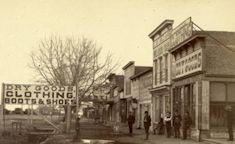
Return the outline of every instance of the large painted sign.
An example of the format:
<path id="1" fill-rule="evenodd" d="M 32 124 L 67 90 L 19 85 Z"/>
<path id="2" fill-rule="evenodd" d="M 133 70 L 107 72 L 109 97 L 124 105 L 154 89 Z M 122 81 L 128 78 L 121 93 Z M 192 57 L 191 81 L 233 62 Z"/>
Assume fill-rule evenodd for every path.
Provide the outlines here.
<path id="1" fill-rule="evenodd" d="M 180 59 L 175 61 L 175 78 L 178 78 L 195 72 L 203 70 L 202 69 L 202 50 L 200 49 Z"/>
<path id="2" fill-rule="evenodd" d="M 27 85 L 21 84 L 23 85 L 17 84 L 5 84 L 3 85 L 4 103 L 7 104 L 26 104 L 45 105 L 61 105 L 72 104 L 74 100 L 75 102 L 76 92 L 76 87 L 74 86 L 57 86 L 37 85 Z"/>
<path id="3" fill-rule="evenodd" d="M 158 39 L 154 40 L 154 48 L 153 57 L 155 58 L 161 55 L 170 49 L 174 48 L 176 46 L 184 41 L 193 35 L 193 24 L 191 20 L 191 18 L 189 18 L 183 22 L 175 28 L 176 29 L 166 31 L 165 33 L 161 35 Z"/>

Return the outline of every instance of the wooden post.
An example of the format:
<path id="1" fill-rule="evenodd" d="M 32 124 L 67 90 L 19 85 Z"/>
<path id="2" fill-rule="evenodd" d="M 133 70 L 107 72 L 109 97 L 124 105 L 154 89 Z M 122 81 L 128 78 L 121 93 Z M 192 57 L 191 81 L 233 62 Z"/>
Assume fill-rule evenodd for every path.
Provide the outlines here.
<path id="1" fill-rule="evenodd" d="M 5 87 L 4 89 L 5 85 L 6 84 L 2 83 L 2 117 L 3 129 L 4 133 L 5 131 L 5 108 L 4 95 Z"/>
<path id="2" fill-rule="evenodd" d="M 53 109 L 53 105 L 51 103 L 50 108 L 50 118 L 52 122 L 52 117 Z"/>
<path id="3" fill-rule="evenodd" d="M 30 104 L 28 104 L 27 119 L 28 123 L 29 125 L 30 123 Z"/>
<path id="4" fill-rule="evenodd" d="M 30 120 L 30 124 L 33 124 L 33 104 L 31 104 L 31 108 L 30 112 L 31 112 Z"/>
<path id="5" fill-rule="evenodd" d="M 67 109 L 66 120 L 66 133 L 69 133 L 70 132 L 71 120 L 71 105 L 67 105 Z"/>

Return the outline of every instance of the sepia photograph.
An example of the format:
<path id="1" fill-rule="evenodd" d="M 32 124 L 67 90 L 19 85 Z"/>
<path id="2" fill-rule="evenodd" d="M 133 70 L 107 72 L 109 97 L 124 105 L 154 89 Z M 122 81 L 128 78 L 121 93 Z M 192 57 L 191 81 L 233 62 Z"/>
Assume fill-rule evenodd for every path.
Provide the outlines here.
<path id="1" fill-rule="evenodd" d="M 0 0 L 0 139 L 0 144 L 235 144 L 234 138 L 235 134 L 235 0 L 229 0 Z"/>

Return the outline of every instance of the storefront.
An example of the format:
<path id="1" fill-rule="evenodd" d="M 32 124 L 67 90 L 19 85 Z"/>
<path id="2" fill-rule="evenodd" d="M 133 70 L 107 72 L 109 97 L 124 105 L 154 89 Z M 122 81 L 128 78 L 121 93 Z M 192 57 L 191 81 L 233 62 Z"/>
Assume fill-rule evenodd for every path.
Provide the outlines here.
<path id="1" fill-rule="evenodd" d="M 235 99 L 234 95 L 235 91 L 235 75 L 234 71 L 235 67 L 231 67 L 229 64 L 229 60 L 218 65 L 219 62 L 224 61 L 221 59 L 217 62 L 218 58 L 216 54 L 224 55 L 224 59 L 228 59 L 233 60 L 234 55 L 227 54 L 225 49 L 218 46 L 215 41 L 214 44 L 209 37 L 204 35 L 196 34 L 185 42 L 171 50 L 173 57 L 172 65 L 172 69 L 174 69 L 172 79 L 173 77 L 172 90 L 173 110 L 178 110 L 182 116 L 185 112 L 189 112 L 190 116 L 192 119 L 191 134 L 191 138 L 198 140 L 202 138 L 228 138 L 226 123 L 226 113 L 225 106 L 229 104 L 233 107 L 233 110 L 235 110 Z M 216 52 L 217 48 L 222 52 Z M 234 116 L 235 119 L 235 113 Z"/>
<path id="2" fill-rule="evenodd" d="M 152 40 L 153 44 L 153 68 L 152 85 L 152 89 L 150 89 L 150 91 L 152 95 L 152 104 L 153 102 L 152 109 L 152 122 L 156 125 L 159 121 L 161 116 L 164 117 L 167 111 L 171 112 L 171 58 L 172 60 L 171 55 L 168 51 L 169 47 L 169 37 L 172 32 L 173 28 L 173 20 L 165 20 L 150 33 L 149 36 Z"/>
<path id="3" fill-rule="evenodd" d="M 171 94 L 170 88 L 171 87 L 167 86 L 161 89 L 151 89 L 152 97 L 152 112 L 153 110 L 152 115 L 152 122 L 154 123 L 158 123 L 160 121 L 160 117 L 164 117 L 167 111 L 171 112 L 171 96 L 170 92 Z"/>
<path id="4" fill-rule="evenodd" d="M 191 138 L 198 140 L 205 137 L 228 138 L 226 127 L 225 106 L 229 104 L 232 106 L 234 112 L 235 98 L 234 94 L 235 92 L 235 40 L 235 32 L 213 31 L 203 31 L 189 18 L 173 29 L 173 20 L 165 20 L 153 31 L 149 35 L 153 42 L 153 88 L 151 89 L 153 106 L 153 122 L 158 122 L 160 116 L 169 110 L 173 113 L 175 111 L 179 111 L 182 116 L 188 111 L 193 121 L 191 128 Z M 235 117 L 235 112 L 233 116 Z"/>
<path id="5" fill-rule="evenodd" d="M 228 104 L 232 106 L 234 112 L 235 110 L 235 81 L 231 82 L 231 78 L 230 81 L 210 81 L 210 109 L 210 127 L 213 129 L 226 127 L 227 123 L 226 122 L 226 114 L 224 111 L 225 106 Z M 234 120 L 234 124 L 235 126 L 235 122 Z"/>
<path id="6" fill-rule="evenodd" d="M 144 120 L 144 116 L 145 110 L 146 112 L 147 110 L 152 118 L 152 113 L 151 100 L 147 100 L 149 101 L 142 101 L 139 105 L 139 122 L 138 127 L 140 128 L 144 128 L 143 122 Z"/>
<path id="7" fill-rule="evenodd" d="M 202 89 L 202 84 L 204 83 L 202 80 L 202 74 L 198 74 L 187 78 L 176 80 L 174 82 L 172 88 L 172 110 L 174 111 L 178 111 L 182 118 L 185 112 L 189 112 L 189 114 L 192 120 L 191 131 L 192 132 L 191 136 L 195 135 L 196 136 L 195 140 L 196 138 L 200 138 L 196 135 L 200 136 L 197 134 L 201 128 L 201 123 L 202 123 L 201 119 L 203 115 L 204 118 L 203 123 L 208 124 L 208 123 L 205 118 L 208 113 L 209 113 L 208 108 L 206 108 L 208 104 L 207 97 L 207 93 L 203 93 L 206 91 L 203 87 Z M 204 107 L 203 112 L 202 111 L 202 107 L 203 109 Z M 203 102 L 202 100 L 203 97 Z"/>

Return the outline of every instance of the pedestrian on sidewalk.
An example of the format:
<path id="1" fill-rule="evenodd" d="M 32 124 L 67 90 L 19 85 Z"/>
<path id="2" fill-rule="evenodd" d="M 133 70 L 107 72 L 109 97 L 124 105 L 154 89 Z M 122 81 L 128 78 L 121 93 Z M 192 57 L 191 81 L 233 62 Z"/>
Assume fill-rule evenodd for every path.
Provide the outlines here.
<path id="1" fill-rule="evenodd" d="M 181 120 L 182 120 L 181 116 L 178 112 L 178 110 L 176 110 L 173 117 L 173 124 L 174 130 L 175 138 L 180 138 L 180 134 Z"/>
<path id="2" fill-rule="evenodd" d="M 229 141 L 233 141 L 233 114 L 232 107 L 229 105 L 228 104 L 225 108 L 227 112 L 227 126 L 229 137 L 228 141 L 229 139 Z"/>
<path id="3" fill-rule="evenodd" d="M 190 127 L 192 123 L 192 120 L 190 116 L 189 117 L 189 112 L 187 112 L 184 114 L 183 127 L 183 140 L 187 139 L 187 136 L 188 130 Z"/>
<path id="4" fill-rule="evenodd" d="M 133 125 L 135 122 L 135 118 L 132 112 L 129 112 L 128 119 L 129 132 L 130 136 L 132 136 L 133 130 Z"/>
<path id="5" fill-rule="evenodd" d="M 167 135 L 168 139 L 171 135 L 171 122 L 172 118 L 170 113 L 169 110 L 166 114 L 164 121 L 165 119 L 165 123 Z"/>
<path id="6" fill-rule="evenodd" d="M 149 136 L 149 128 L 151 125 L 151 118 L 148 113 L 148 111 L 145 111 L 144 122 L 144 124 L 146 136 L 145 140 L 148 140 Z"/>

